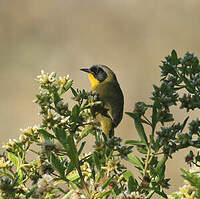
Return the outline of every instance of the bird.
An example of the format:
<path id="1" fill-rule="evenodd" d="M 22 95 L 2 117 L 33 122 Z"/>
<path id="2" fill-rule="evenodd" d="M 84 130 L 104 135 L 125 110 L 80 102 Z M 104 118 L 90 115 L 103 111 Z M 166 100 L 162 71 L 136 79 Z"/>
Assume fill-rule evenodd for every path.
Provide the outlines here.
<path id="1" fill-rule="evenodd" d="M 96 119 L 97 123 L 99 123 L 101 128 L 101 129 L 108 139 L 115 135 L 114 134 L 114 129 L 118 126 L 121 121 L 123 116 L 124 102 L 124 98 L 123 93 L 121 89 L 115 74 L 108 66 L 99 64 L 95 64 L 97 65 L 93 65 L 89 68 L 81 68 L 80 70 L 85 72 L 88 73 L 88 77 L 90 81 L 92 91 L 96 91 L 108 112 L 107 116 L 101 114 L 97 114 Z"/>

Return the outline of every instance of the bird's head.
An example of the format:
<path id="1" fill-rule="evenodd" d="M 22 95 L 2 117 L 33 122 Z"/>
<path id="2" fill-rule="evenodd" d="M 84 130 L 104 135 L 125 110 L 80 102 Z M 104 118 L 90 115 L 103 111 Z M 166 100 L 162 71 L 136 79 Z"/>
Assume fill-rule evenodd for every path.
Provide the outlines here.
<path id="1" fill-rule="evenodd" d="M 116 77 L 113 71 L 108 67 L 104 65 L 96 64 L 98 65 L 93 65 L 92 67 L 88 68 L 83 68 L 79 70 L 81 70 L 88 73 L 88 76 L 92 87 L 94 87 L 98 85 L 99 84 L 106 82 L 116 81 Z"/>

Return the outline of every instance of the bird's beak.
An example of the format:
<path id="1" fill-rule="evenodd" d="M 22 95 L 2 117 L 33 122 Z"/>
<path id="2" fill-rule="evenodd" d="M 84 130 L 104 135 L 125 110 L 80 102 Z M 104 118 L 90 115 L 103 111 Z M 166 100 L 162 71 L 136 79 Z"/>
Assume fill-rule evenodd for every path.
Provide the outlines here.
<path id="1" fill-rule="evenodd" d="M 91 72 L 90 69 L 86 68 L 82 68 L 79 70 L 89 73 Z"/>

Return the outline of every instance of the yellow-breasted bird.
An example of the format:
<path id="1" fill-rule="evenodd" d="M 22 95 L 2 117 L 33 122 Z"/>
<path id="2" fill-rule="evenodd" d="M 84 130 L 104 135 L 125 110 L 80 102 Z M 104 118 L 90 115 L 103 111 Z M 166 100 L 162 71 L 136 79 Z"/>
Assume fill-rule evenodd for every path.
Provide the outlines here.
<path id="1" fill-rule="evenodd" d="M 99 114 L 96 117 L 97 122 L 100 123 L 101 127 L 102 130 L 107 137 L 110 137 L 114 135 L 114 128 L 118 126 L 118 125 L 122 119 L 123 115 L 124 99 L 122 91 L 118 82 L 116 76 L 112 70 L 108 67 L 107 66 L 98 64 L 99 65 L 93 65 L 92 67 L 88 68 L 83 68 L 79 70 L 81 70 L 88 73 L 88 75 L 91 85 L 91 90 L 96 92 L 105 105 L 105 108 L 108 109 L 108 113 L 110 117 Z"/>

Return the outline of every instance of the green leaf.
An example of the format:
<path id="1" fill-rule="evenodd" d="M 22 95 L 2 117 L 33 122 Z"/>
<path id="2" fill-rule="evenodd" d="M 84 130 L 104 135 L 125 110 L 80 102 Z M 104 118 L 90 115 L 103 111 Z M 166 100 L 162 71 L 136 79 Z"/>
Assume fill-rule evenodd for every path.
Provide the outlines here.
<path id="1" fill-rule="evenodd" d="M 171 55 L 172 60 L 173 64 L 178 64 L 178 59 L 177 54 L 175 50 L 172 50 Z"/>
<path id="2" fill-rule="evenodd" d="M 24 175 L 22 169 L 18 169 L 17 173 L 18 175 L 18 182 L 17 180 L 18 184 L 21 184 L 23 180 Z"/>
<path id="3" fill-rule="evenodd" d="M 43 129 L 39 129 L 36 131 L 38 131 L 40 135 L 42 135 L 45 140 L 47 140 L 51 138 L 53 139 L 56 138 L 55 136 L 47 132 L 47 131 Z"/>
<path id="4" fill-rule="evenodd" d="M 143 170 L 143 166 L 144 167 L 142 162 L 141 162 L 139 158 L 132 153 L 130 154 L 128 154 L 128 161 L 140 168 L 142 170 Z"/>
<path id="5" fill-rule="evenodd" d="M 67 81 L 67 82 L 62 88 L 60 94 L 61 95 L 66 92 L 70 89 L 73 83 L 73 80 L 71 80 Z"/>
<path id="6" fill-rule="evenodd" d="M 69 174 L 68 174 L 66 178 L 71 181 L 74 181 L 80 178 L 80 177 L 77 171 L 73 172 Z"/>
<path id="7" fill-rule="evenodd" d="M 181 176 L 186 179 L 186 180 L 190 182 L 190 184 L 194 186 L 195 187 L 199 188 L 200 186 L 200 179 L 198 175 L 194 173 L 190 173 L 190 172 L 184 169 L 181 169 L 181 170 L 184 175 Z"/>
<path id="8" fill-rule="evenodd" d="M 71 113 L 72 119 L 74 122 L 78 122 L 77 121 L 79 118 L 80 109 L 78 105 L 76 104 L 73 108 Z"/>
<path id="9" fill-rule="evenodd" d="M 29 199 L 38 187 L 36 186 L 34 186 L 26 195 L 26 199 Z"/>
<path id="10" fill-rule="evenodd" d="M 146 145 L 142 142 L 137 140 L 128 140 L 124 142 L 126 143 L 124 144 L 127 144 L 139 146 L 144 146 Z"/>
<path id="11" fill-rule="evenodd" d="M 148 143 L 147 138 L 145 133 L 144 128 L 141 122 L 138 118 L 135 118 L 134 120 L 136 129 L 140 138 L 141 138 L 141 140 L 147 147 L 148 145 Z"/>
<path id="12" fill-rule="evenodd" d="M 134 177 L 133 179 L 133 176 L 130 176 L 128 180 L 128 188 L 130 192 L 131 192 L 135 191 L 137 187 L 137 183 L 135 182 L 137 182 Z"/>
<path id="13" fill-rule="evenodd" d="M 165 191 L 154 190 L 156 193 L 166 199 L 169 197 L 163 192 Z"/>
<path id="14" fill-rule="evenodd" d="M 116 194 L 114 189 L 112 189 L 112 195 L 113 199 L 117 199 L 117 194 Z M 117 192 L 117 191 L 116 190 L 116 192 Z"/>
<path id="15" fill-rule="evenodd" d="M 182 125 L 182 127 L 180 131 L 180 132 L 183 131 L 184 128 L 189 118 L 189 115 L 184 121 Z"/>
<path id="16" fill-rule="evenodd" d="M 152 148 L 156 154 L 159 150 L 160 148 L 160 140 L 158 139 L 155 140 L 157 141 L 153 142 Z"/>
<path id="17" fill-rule="evenodd" d="M 74 190 L 70 190 L 66 195 L 61 198 L 62 199 L 71 199 L 72 194 L 76 191 Z"/>
<path id="18" fill-rule="evenodd" d="M 77 169 L 79 164 L 78 154 L 75 143 L 74 142 L 73 135 L 69 135 L 67 138 L 67 144 L 65 148 L 69 157 L 75 166 Z"/>
<path id="19" fill-rule="evenodd" d="M 108 198 L 108 195 L 109 197 L 111 193 L 112 195 L 112 190 L 108 190 L 110 191 L 105 192 L 99 196 L 101 197 L 99 198 L 106 199 Z"/>
<path id="20" fill-rule="evenodd" d="M 18 168 L 19 166 L 19 158 L 14 154 L 10 152 L 9 154 L 8 152 L 8 155 L 13 164 Z"/>
<path id="21" fill-rule="evenodd" d="M 77 95 L 78 95 L 76 91 L 74 91 L 76 90 L 71 87 L 71 90 L 75 98 Z"/>
<path id="22" fill-rule="evenodd" d="M 147 196 L 146 195 L 146 199 L 150 199 L 153 195 L 155 192 L 154 190 L 151 190 Z"/>
<path id="23" fill-rule="evenodd" d="M 145 120 L 138 117 L 138 115 L 131 112 L 124 112 L 132 118 L 135 119 L 136 118 L 140 120 L 141 122 L 142 123 L 146 123 L 144 124 L 150 125 L 150 123 Z"/>
<path id="24" fill-rule="evenodd" d="M 147 150 L 146 146 L 136 146 L 137 150 L 141 153 L 146 155 L 147 154 Z"/>
<path id="25" fill-rule="evenodd" d="M 85 129 L 83 129 L 85 130 L 81 133 L 82 137 L 83 138 L 87 136 L 87 135 L 91 133 L 92 135 L 94 131 L 95 133 L 94 128 L 95 127 L 90 127 Z"/>
<path id="26" fill-rule="evenodd" d="M 110 184 L 114 177 L 114 175 L 112 176 L 103 184 L 102 188 L 103 190 Z"/>
<path id="27" fill-rule="evenodd" d="M 65 179 L 65 167 L 64 166 L 56 156 L 52 153 L 51 152 L 50 159 L 50 160 L 52 164 L 56 171 L 60 174 L 61 178 Z"/>
<path id="28" fill-rule="evenodd" d="M 158 121 L 157 114 L 157 110 L 156 103 L 153 104 L 152 115 L 152 134 L 154 137 L 154 132 Z"/>
<path id="29" fill-rule="evenodd" d="M 63 146 L 66 147 L 67 143 L 67 136 L 65 130 L 61 128 L 54 128 L 53 131 L 55 133 L 56 137 Z"/>
<path id="30" fill-rule="evenodd" d="M 22 160 L 20 156 L 19 157 L 12 153 L 8 153 L 8 155 L 13 164 L 15 165 L 17 170 L 16 171 L 17 177 L 16 181 L 17 179 L 16 183 L 21 184 L 21 182 L 23 179 L 23 173 L 21 169 L 20 169 L 22 162 Z"/>
<path id="31" fill-rule="evenodd" d="M 60 100 L 61 102 L 61 99 L 58 93 L 57 92 L 56 90 L 53 94 L 54 102 L 55 106 Z"/>
<path id="32" fill-rule="evenodd" d="M 165 164 L 168 158 L 168 157 L 164 155 L 163 157 L 158 163 L 155 169 L 157 176 L 159 176 L 160 180 L 161 179 L 164 177 L 165 173 L 166 165 Z"/>
<path id="33" fill-rule="evenodd" d="M 75 166 L 73 162 L 71 160 L 70 163 L 67 165 L 66 174 L 67 175 L 74 170 Z"/>
<path id="34" fill-rule="evenodd" d="M 127 170 L 123 175 L 126 180 L 128 183 L 128 188 L 129 192 L 132 192 L 136 190 L 138 186 L 138 184 L 137 180 L 136 180 L 131 172 L 132 171 Z"/>
<path id="35" fill-rule="evenodd" d="M 92 156 L 94 162 L 98 171 L 100 172 L 101 170 L 101 165 L 98 154 L 95 150 Z"/>
<path id="36" fill-rule="evenodd" d="M 74 142 L 73 136 L 71 134 L 69 137 L 68 135 L 67 143 L 68 147 L 67 150 L 68 154 L 71 159 L 76 159 L 77 156 L 78 158 L 78 154 L 75 143 Z"/>
<path id="37" fill-rule="evenodd" d="M 186 88 L 188 92 L 195 94 L 196 93 L 195 89 L 191 84 L 189 80 L 184 76 L 181 76 L 181 78 L 184 82 L 186 86 L 184 87 Z"/>
<path id="38" fill-rule="evenodd" d="M 80 155 L 86 143 L 86 141 L 84 141 L 83 143 L 82 141 L 80 148 L 78 152 L 78 155 Z"/>

